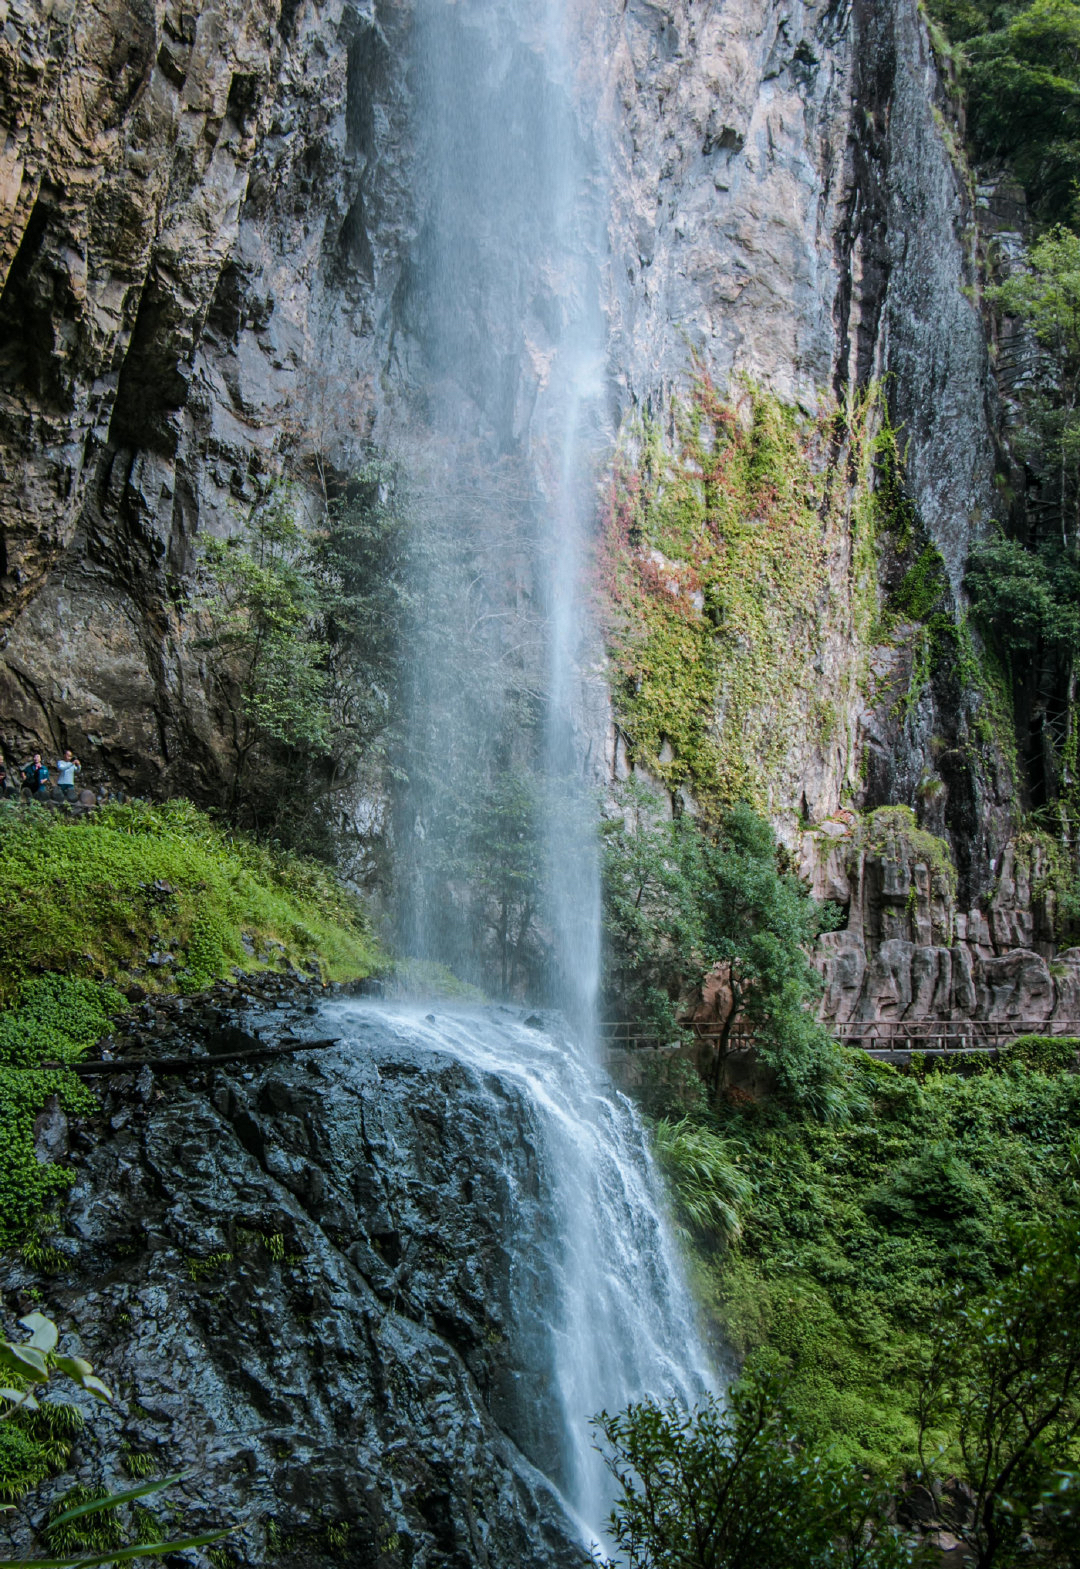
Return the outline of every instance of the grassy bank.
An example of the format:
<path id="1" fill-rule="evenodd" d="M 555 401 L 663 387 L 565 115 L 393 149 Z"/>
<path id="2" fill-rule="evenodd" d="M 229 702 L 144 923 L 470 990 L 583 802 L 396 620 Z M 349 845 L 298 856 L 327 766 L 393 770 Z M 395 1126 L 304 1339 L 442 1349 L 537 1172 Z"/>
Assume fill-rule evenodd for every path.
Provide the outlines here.
<path id="1" fill-rule="evenodd" d="M 271 850 L 246 838 L 228 835 L 184 800 L 155 806 L 140 803 L 102 808 L 91 818 L 77 821 L 37 808 L 0 811 L 0 1247 L 24 1239 L 71 1178 L 62 1167 L 37 1162 L 33 1145 L 33 1120 L 54 1093 L 69 1112 L 92 1110 L 93 1096 L 71 1075 L 40 1064 L 72 1062 L 109 1028 L 111 1019 L 127 1005 L 122 988 L 194 993 L 238 967 L 249 970 L 295 966 L 333 981 L 367 975 L 382 959 L 358 904 L 325 867 Z"/>
<path id="2" fill-rule="evenodd" d="M 691 1224 L 695 1269 L 703 1297 L 731 1347 L 753 1367 L 782 1361 L 792 1369 L 795 1412 L 800 1431 L 891 1481 L 916 1465 L 916 1390 L 934 1332 L 958 1287 L 988 1288 L 1004 1266 L 1008 1227 L 1060 1213 L 1080 1175 L 1080 1078 L 1065 1068 L 1061 1042 L 1019 1050 L 995 1069 L 968 1078 L 949 1072 L 910 1076 L 849 1052 L 844 1117 L 832 1123 L 772 1105 L 724 1104 L 715 1114 L 697 1110 L 683 1129 L 705 1145 L 714 1190 L 741 1195 L 738 1233 L 726 1246 L 716 1232 Z M 685 1194 L 702 1217 L 700 1160 L 696 1189 Z M 679 1189 L 679 1162 L 667 1159 Z"/>

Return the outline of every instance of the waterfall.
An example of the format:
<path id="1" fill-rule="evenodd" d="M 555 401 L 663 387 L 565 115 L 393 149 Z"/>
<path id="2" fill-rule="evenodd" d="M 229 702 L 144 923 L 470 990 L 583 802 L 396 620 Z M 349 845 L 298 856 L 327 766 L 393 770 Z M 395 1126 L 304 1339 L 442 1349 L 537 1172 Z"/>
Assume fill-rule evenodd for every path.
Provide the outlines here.
<path id="1" fill-rule="evenodd" d="M 606 203 L 599 112 L 575 79 L 569 0 L 416 0 L 412 81 L 418 220 L 411 256 L 396 297 L 402 382 L 397 426 L 423 514 L 413 624 L 407 641 L 410 684 L 395 830 L 402 942 L 418 958 L 440 961 L 491 993 L 542 1000 L 570 1021 L 570 1039 L 487 1015 L 400 1017 L 398 1028 L 529 1095 L 548 1220 L 543 1260 L 524 1266 L 514 1333 L 522 1389 L 511 1420 L 522 1448 L 560 1489 L 588 1541 L 598 1538 L 611 1501 L 610 1480 L 593 1444 L 590 1417 L 647 1394 L 694 1401 L 711 1383 L 641 1125 L 596 1064 L 595 1017 L 600 955 L 600 904 L 595 792 L 602 739 L 589 717 L 590 666 L 598 662 L 583 586 L 599 465 L 612 448 L 606 401 L 606 334 L 602 300 Z M 535 1232 L 513 1241 L 522 1254 L 542 1245 Z"/>
<path id="2" fill-rule="evenodd" d="M 396 819 L 405 945 L 420 956 L 442 960 L 486 989 L 539 997 L 563 1008 L 589 1033 L 599 970 L 599 897 L 591 793 L 603 738 L 584 716 L 588 664 L 597 662 L 581 584 L 594 505 L 596 465 L 611 448 L 604 397 L 605 325 L 601 302 L 605 205 L 596 115 L 578 98 L 564 0 L 526 8 L 506 0 L 417 0 L 413 36 L 418 232 L 398 296 L 404 388 L 396 414 L 424 517 L 415 624 L 409 637 L 410 713 L 400 772 L 407 780 Z"/>
<path id="3" fill-rule="evenodd" d="M 518 1161 L 506 1158 L 503 1167 L 518 1231 L 505 1240 L 512 1253 L 510 1291 L 514 1317 L 508 1331 L 518 1372 L 513 1391 L 497 1414 L 501 1423 L 530 1460 L 558 1486 L 588 1543 L 600 1542 L 611 1499 L 611 1481 L 594 1443 L 590 1419 L 604 1408 L 614 1412 L 647 1393 L 692 1405 L 713 1382 L 679 1264 L 664 1220 L 662 1199 L 639 1118 L 574 1040 L 535 1019 L 526 1025 L 516 1009 L 425 1013 L 421 1007 L 391 1010 L 351 1001 L 331 1006 L 335 1026 L 348 1036 L 350 1020 L 374 1019 L 409 1044 L 453 1057 L 491 1083 L 501 1098 L 511 1086 L 530 1110 L 530 1124 L 519 1131 L 533 1151 L 526 1178 Z"/>

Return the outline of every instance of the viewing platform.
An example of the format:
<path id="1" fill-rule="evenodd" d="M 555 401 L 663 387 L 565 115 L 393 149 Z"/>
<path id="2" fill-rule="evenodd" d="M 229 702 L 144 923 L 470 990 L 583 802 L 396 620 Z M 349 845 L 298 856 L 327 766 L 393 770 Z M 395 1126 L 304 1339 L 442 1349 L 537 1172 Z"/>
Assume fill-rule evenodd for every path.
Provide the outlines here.
<path id="1" fill-rule="evenodd" d="M 960 1058 L 993 1055 L 1025 1034 L 1080 1039 L 1080 1019 L 1025 1022 L 960 1019 L 956 1020 L 853 1020 L 829 1026 L 836 1039 L 845 1044 L 859 1046 L 876 1059 L 903 1065 L 914 1055 Z M 623 1050 L 660 1049 L 675 1044 L 671 1039 L 646 1030 L 631 1021 L 602 1021 L 599 1026 L 601 1042 L 609 1049 Z M 724 1030 L 720 1023 L 698 1022 L 684 1026 L 701 1044 L 719 1042 Z M 736 1025 L 728 1036 L 728 1050 L 734 1052 L 751 1048 L 756 1037 L 753 1027 Z"/>

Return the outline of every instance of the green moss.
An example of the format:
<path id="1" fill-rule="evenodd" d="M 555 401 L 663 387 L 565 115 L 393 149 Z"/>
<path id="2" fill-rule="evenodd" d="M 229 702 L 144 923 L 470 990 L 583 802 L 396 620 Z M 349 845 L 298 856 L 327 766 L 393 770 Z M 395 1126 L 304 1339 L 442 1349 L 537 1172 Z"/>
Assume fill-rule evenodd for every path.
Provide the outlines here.
<path id="1" fill-rule="evenodd" d="M 677 441 L 669 453 L 654 426 L 642 431 L 638 461 L 622 463 L 612 483 L 602 556 L 616 711 L 635 758 L 673 789 L 687 785 L 707 811 L 744 799 L 762 808 L 811 721 L 831 736 L 840 722 L 835 693 L 821 692 L 820 651 L 834 634 L 854 650 L 847 682 L 855 692 L 861 655 L 877 617 L 877 535 L 890 491 L 877 485 L 878 460 L 894 438 L 881 429 L 877 396 L 840 417 L 833 411 L 813 421 L 754 388 L 728 402 L 702 377 L 687 404 L 675 406 Z M 850 562 L 841 588 L 830 563 L 841 556 Z"/>
<path id="2" fill-rule="evenodd" d="M 912 860 L 926 865 L 931 875 L 933 891 L 938 897 L 954 903 L 957 890 L 957 875 L 950 848 L 946 841 L 920 828 L 913 810 L 906 806 L 895 805 L 879 808 L 862 819 L 859 830 L 862 843 L 872 852 L 891 857 L 899 856 L 903 846 Z"/>
<path id="3" fill-rule="evenodd" d="M 157 806 L 142 804 L 101 808 L 90 821 L 74 821 L 35 809 L 0 815 L 0 1000 L 10 1001 L 27 978 L 40 971 L 68 972 L 115 982 L 154 950 L 163 960 L 142 979 L 147 989 L 197 988 L 240 964 L 250 970 L 282 959 L 304 966 L 316 962 L 329 979 L 368 974 L 381 957 L 359 908 L 328 868 L 271 850 L 244 837 L 228 835 L 188 803 L 180 800 Z"/>
<path id="4" fill-rule="evenodd" d="M 950 588 L 943 558 L 936 546 L 928 545 L 920 554 L 913 565 L 909 568 L 892 598 L 892 605 L 896 612 L 911 619 L 926 622 L 948 599 Z"/>
<path id="5" fill-rule="evenodd" d="M 61 1166 L 38 1162 L 33 1145 L 33 1120 L 53 1094 L 69 1114 L 90 1115 L 98 1103 L 73 1075 L 37 1065 L 70 1063 L 103 1035 L 126 1002 L 114 984 L 137 974 L 146 989 L 196 991 L 238 966 L 248 969 L 290 962 L 337 980 L 365 975 L 382 959 L 361 910 L 327 868 L 225 833 L 187 802 L 102 808 L 90 820 L 74 821 L 36 808 L 0 811 L 0 1247 L 24 1239 L 24 1258 L 35 1267 L 48 1269 L 50 1248 L 32 1234 L 39 1218 L 65 1193 L 73 1176 Z"/>

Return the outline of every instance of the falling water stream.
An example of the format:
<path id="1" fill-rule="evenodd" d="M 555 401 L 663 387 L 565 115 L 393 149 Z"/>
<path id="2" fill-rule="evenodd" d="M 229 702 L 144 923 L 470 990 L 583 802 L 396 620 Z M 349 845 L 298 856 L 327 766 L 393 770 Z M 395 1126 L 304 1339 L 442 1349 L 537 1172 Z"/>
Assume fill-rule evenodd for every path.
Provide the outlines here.
<path id="1" fill-rule="evenodd" d="M 420 220 L 400 303 L 408 364 L 407 436 L 417 467 L 425 471 L 432 531 L 463 549 L 460 592 L 448 587 L 447 552 L 429 551 L 416 592 L 426 618 L 412 639 L 409 781 L 397 819 L 404 937 L 418 957 L 453 960 L 467 938 L 454 914 L 465 851 L 447 842 L 475 794 L 510 769 L 527 769 L 538 804 L 543 889 L 538 926 L 548 947 L 542 995 L 568 1019 L 571 1033 L 530 1027 L 497 1014 L 394 1014 L 394 1029 L 477 1070 L 514 1083 L 533 1109 L 555 1255 L 522 1279 L 546 1281 L 543 1300 L 521 1299 L 516 1331 L 524 1401 L 518 1420 L 525 1450 L 559 1488 L 589 1541 L 601 1536 L 612 1492 L 588 1419 L 647 1394 L 694 1402 L 712 1382 L 640 1123 L 598 1065 L 595 1032 L 600 950 L 599 872 L 585 690 L 595 645 L 582 586 L 597 472 L 613 436 L 605 421 L 604 229 L 606 210 L 599 112 L 576 77 L 573 0 L 416 0 L 413 87 Z M 496 479 L 512 472 L 512 496 Z"/>

